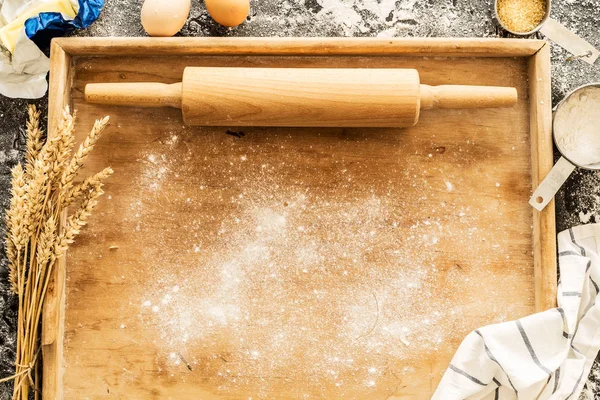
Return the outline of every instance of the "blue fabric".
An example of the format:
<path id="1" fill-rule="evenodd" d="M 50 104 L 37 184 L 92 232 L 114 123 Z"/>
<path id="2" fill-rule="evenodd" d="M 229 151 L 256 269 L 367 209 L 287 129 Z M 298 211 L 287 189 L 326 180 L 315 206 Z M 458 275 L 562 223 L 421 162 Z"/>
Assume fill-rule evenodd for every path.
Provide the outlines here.
<path id="1" fill-rule="evenodd" d="M 104 4 L 104 0 L 78 0 L 79 6 L 79 12 L 73 20 L 65 19 L 60 13 L 54 12 L 47 12 L 41 13 L 36 17 L 29 18 L 25 23 L 25 29 L 26 35 L 42 49 L 48 46 L 49 42 L 54 37 L 61 36 L 75 30 L 89 27 L 99 16 Z"/>

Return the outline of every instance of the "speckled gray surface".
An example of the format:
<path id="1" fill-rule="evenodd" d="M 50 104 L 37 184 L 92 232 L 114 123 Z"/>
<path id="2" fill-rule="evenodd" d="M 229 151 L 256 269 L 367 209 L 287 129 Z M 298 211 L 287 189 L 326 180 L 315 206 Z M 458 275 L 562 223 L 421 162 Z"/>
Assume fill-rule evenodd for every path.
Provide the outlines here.
<path id="1" fill-rule="evenodd" d="M 180 35 L 187 36 L 395 36 L 508 37 L 493 21 L 493 0 L 252 0 L 251 14 L 245 24 L 232 30 L 219 27 L 209 18 L 202 1 L 193 0 L 191 15 Z M 576 171 L 557 196 L 557 224 L 559 231 L 582 223 L 600 222 L 600 173 L 588 171 Z M 0 210 L 4 210 L 8 203 L 10 168 L 21 158 L 24 147 L 22 129 L 26 113 L 26 101 L 0 98 Z M 105 8 L 99 20 L 89 29 L 78 32 L 78 36 L 144 36 L 139 19 L 141 0 L 106 0 Z M 600 0 L 554 0 L 552 17 L 600 48 Z M 585 83 L 600 82 L 600 60 L 593 67 L 581 61 L 567 61 L 569 54 L 552 44 L 552 71 L 553 103 L 557 102 L 570 90 Z M 14 356 L 15 318 L 15 301 L 9 295 L 5 282 L 6 264 L 4 257 L 0 258 L 0 376 L 10 375 Z M 600 389 L 594 395 L 597 379 L 593 378 L 589 381 L 583 398 L 600 398 Z M 0 400 L 10 399 L 9 385 L 0 386 Z M 45 98 L 34 102 L 45 111 L 47 102 Z M 592 371 L 592 377 L 600 377 L 600 366 Z"/>

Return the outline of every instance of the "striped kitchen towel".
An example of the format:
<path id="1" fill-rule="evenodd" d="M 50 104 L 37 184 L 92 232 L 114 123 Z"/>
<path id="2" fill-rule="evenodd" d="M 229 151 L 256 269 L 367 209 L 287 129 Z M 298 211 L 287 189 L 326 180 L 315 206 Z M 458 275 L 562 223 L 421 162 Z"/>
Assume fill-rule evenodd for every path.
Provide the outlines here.
<path id="1" fill-rule="evenodd" d="M 514 321 L 487 326 L 470 333 L 461 344 L 444 375 L 433 397 L 434 400 L 493 399 L 577 399 L 582 389 L 600 347 L 600 306 L 597 302 L 600 279 L 600 223 L 580 226 L 561 232 L 558 236 L 560 278 L 558 289 L 558 307 Z"/>

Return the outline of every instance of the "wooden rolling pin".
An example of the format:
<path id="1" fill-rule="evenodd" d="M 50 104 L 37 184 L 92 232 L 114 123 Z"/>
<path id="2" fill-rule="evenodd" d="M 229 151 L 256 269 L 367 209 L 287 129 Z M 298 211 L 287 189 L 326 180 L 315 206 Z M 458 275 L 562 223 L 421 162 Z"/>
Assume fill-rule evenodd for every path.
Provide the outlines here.
<path id="1" fill-rule="evenodd" d="M 338 69 L 287 68 L 189 67 L 184 70 L 182 83 L 169 84 L 153 83 L 104 83 L 88 84 L 85 89 L 86 100 L 92 103 L 146 107 L 173 107 L 182 109 L 184 122 L 189 125 L 200 126 L 301 126 L 338 127 L 407 127 L 417 124 L 421 109 L 442 108 L 484 108 L 513 106 L 517 101 L 517 90 L 509 87 L 467 86 L 444 85 L 440 86 L 421 85 L 417 69 Z"/>

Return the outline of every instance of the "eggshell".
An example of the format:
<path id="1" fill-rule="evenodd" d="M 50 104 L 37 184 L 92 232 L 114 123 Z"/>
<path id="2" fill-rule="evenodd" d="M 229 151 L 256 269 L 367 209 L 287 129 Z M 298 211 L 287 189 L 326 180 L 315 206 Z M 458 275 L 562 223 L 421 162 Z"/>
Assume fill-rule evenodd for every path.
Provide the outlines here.
<path id="1" fill-rule="evenodd" d="M 147 33 L 152 36 L 167 37 L 172 36 L 179 32 L 184 25 L 189 15 L 191 6 L 191 0 L 146 0 L 142 6 L 141 15 L 141 23 Z"/>
<path id="2" fill-rule="evenodd" d="M 249 13 L 250 7 L 250 0 L 205 0 L 205 3 L 207 10 L 212 18 L 218 23 L 224 26 L 231 27 L 239 25 L 244 22 Z"/>

